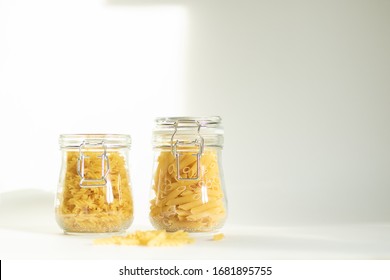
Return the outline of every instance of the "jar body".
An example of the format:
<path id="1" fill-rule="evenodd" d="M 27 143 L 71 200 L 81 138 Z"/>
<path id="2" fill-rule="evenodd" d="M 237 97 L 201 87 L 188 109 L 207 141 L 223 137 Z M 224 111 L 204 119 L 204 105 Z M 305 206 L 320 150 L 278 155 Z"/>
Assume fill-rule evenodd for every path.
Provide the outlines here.
<path id="1" fill-rule="evenodd" d="M 196 154 L 197 147 L 187 147 L 173 153 L 171 148 L 155 148 L 154 175 L 152 185 L 152 199 L 150 202 L 150 218 L 151 222 L 155 228 L 170 231 L 184 230 L 190 232 L 205 232 L 214 231 L 222 227 L 225 222 L 227 213 L 227 203 L 224 188 L 224 184 L 221 161 L 221 147 L 204 147 L 202 154 Z"/>
<path id="2" fill-rule="evenodd" d="M 90 145 L 83 144 L 82 148 L 62 148 L 62 165 L 56 200 L 55 210 L 57 223 L 67 233 L 101 233 L 120 232 L 126 230 L 131 224 L 133 220 L 133 204 L 128 163 L 128 148 L 111 148 L 99 143 Z"/>

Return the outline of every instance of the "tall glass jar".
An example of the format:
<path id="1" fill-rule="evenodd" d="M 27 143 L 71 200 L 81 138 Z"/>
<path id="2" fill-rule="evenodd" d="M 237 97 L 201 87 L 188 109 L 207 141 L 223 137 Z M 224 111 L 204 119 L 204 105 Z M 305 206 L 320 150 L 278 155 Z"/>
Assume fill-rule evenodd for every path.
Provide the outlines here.
<path id="1" fill-rule="evenodd" d="M 56 220 L 65 233 L 107 233 L 124 231 L 130 226 L 133 220 L 133 204 L 130 181 L 128 153 L 130 148 L 131 140 L 129 135 L 85 134 L 76 135 L 60 135 L 60 146 L 62 153 L 62 165 L 55 206 Z"/>
<path id="2" fill-rule="evenodd" d="M 153 135 L 153 143 L 155 154 L 152 187 L 152 198 L 150 202 L 150 220 L 155 228 L 170 231 L 183 230 L 191 232 L 205 232 L 214 231 L 222 227 L 226 219 L 227 211 L 227 202 L 224 187 L 221 159 L 221 152 L 223 144 L 223 131 L 220 117 L 174 117 L 172 118 L 157 118 Z"/>

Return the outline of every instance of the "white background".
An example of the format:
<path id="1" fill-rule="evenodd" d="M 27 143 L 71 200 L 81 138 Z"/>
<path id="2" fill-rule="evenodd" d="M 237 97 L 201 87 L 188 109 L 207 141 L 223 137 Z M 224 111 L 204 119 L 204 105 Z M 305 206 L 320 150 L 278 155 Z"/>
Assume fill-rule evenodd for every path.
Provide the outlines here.
<path id="1" fill-rule="evenodd" d="M 390 224 L 390 124 L 390 1 L 289 1 L 231 0 L 193 1 L 111 0 L 102 1 L 0 0 L 0 180 L 2 224 L 5 228 L 4 215 L 17 218 L 11 227 L 24 228 L 17 220 L 21 216 L 34 218 L 52 208 L 60 166 L 58 136 L 62 133 L 127 133 L 133 136 L 131 167 L 136 215 L 135 225 L 146 225 L 152 163 L 151 134 L 154 117 L 180 115 L 221 115 L 225 129 L 224 163 L 230 211 L 229 224 L 271 226 L 367 223 Z"/>

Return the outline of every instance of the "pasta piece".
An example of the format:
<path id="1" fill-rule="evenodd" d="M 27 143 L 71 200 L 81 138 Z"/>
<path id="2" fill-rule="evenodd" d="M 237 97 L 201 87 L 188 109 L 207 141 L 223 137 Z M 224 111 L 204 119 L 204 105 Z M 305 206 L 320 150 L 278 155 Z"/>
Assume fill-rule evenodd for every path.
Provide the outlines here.
<path id="1" fill-rule="evenodd" d="M 174 189 L 170 194 L 166 196 L 166 200 L 168 201 L 177 197 L 186 189 L 185 186 L 181 186 Z"/>
<path id="2" fill-rule="evenodd" d="M 201 212 L 196 214 L 192 214 L 188 215 L 187 220 L 192 221 L 200 220 L 200 219 L 205 217 L 210 216 L 217 214 L 221 214 L 219 213 L 223 212 L 220 207 L 215 207 L 217 208 L 213 208 L 206 211 Z"/>
<path id="3" fill-rule="evenodd" d="M 186 216 L 178 215 L 177 218 L 179 221 L 187 221 L 187 217 Z"/>
<path id="4" fill-rule="evenodd" d="M 179 209 L 187 210 L 191 210 L 191 208 L 199 206 L 203 204 L 202 200 L 200 198 L 199 200 L 190 202 L 185 204 L 181 205 L 178 206 Z"/>
<path id="5" fill-rule="evenodd" d="M 189 153 L 184 156 L 180 157 L 180 164 L 181 168 L 183 168 L 191 166 L 194 164 L 196 165 L 197 157 L 190 153 Z"/>
<path id="6" fill-rule="evenodd" d="M 200 194 L 190 194 L 190 195 L 179 197 L 176 198 L 171 200 L 167 201 L 166 205 L 179 205 L 191 202 L 195 200 L 199 200 L 201 198 Z"/>
<path id="7" fill-rule="evenodd" d="M 208 210 L 212 208 L 221 206 L 221 204 L 222 204 L 220 200 L 216 200 L 218 201 L 214 201 L 208 202 L 199 206 L 195 207 L 191 209 L 191 213 L 194 214 L 200 213 Z"/>
<path id="8" fill-rule="evenodd" d="M 223 237 L 225 237 L 223 233 L 218 233 L 220 234 L 216 234 L 213 236 L 213 240 L 215 241 L 219 241 L 223 239 L 225 238 Z"/>
<path id="9" fill-rule="evenodd" d="M 178 209 L 176 209 L 176 214 L 177 212 L 178 216 L 186 216 L 191 215 L 191 212 L 189 211 Z"/>
<path id="10" fill-rule="evenodd" d="M 188 190 L 184 191 L 182 194 L 181 192 L 181 196 L 185 196 L 194 194 L 195 193 L 191 190 Z"/>

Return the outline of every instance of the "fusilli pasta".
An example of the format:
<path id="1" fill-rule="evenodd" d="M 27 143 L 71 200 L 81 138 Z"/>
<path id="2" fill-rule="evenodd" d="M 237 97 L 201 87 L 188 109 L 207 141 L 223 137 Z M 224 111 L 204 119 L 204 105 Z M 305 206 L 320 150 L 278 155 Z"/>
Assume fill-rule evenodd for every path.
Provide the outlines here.
<path id="1" fill-rule="evenodd" d="M 77 171 L 77 163 L 80 152 L 74 151 L 68 151 L 66 154 L 65 165 L 66 163 L 65 173 L 60 183 L 61 185 L 57 199 L 56 216 L 58 222 L 65 232 L 82 233 L 99 233 L 120 231 L 128 228 L 133 220 L 133 204 L 130 186 L 130 181 L 124 157 L 119 152 L 111 151 L 107 152 L 109 163 L 109 172 L 107 175 L 107 184 L 102 187 L 88 187 L 84 188 L 80 187 L 80 177 Z M 86 152 L 84 176 L 93 179 L 97 179 L 101 177 L 102 169 L 102 159 L 98 157 L 102 152 Z"/>

